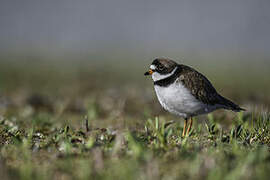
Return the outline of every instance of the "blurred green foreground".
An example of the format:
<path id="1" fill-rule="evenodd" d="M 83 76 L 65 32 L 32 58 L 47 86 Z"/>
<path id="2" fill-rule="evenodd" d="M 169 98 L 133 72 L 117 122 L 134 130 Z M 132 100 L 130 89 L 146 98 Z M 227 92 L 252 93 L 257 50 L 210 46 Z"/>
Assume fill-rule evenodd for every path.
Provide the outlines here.
<path id="1" fill-rule="evenodd" d="M 143 61 L 133 58 L 127 60 L 123 58 L 105 59 L 94 57 L 83 60 L 72 59 L 62 60 L 49 60 L 40 57 L 26 56 L 19 60 L 5 57 L 1 57 L 0 64 L 0 171 L 1 179 L 181 179 L 268 179 L 268 173 L 270 169 L 270 116 L 269 112 L 270 104 L 270 67 L 268 61 L 262 61 L 258 63 L 251 61 L 197 61 L 179 60 L 193 67 L 207 76 L 220 93 L 244 107 L 248 111 L 238 114 L 227 111 L 219 110 L 207 116 L 198 117 L 189 137 L 184 138 L 180 137 L 183 126 L 182 120 L 165 112 L 159 105 L 154 93 L 151 80 L 143 76 L 152 60 Z"/>

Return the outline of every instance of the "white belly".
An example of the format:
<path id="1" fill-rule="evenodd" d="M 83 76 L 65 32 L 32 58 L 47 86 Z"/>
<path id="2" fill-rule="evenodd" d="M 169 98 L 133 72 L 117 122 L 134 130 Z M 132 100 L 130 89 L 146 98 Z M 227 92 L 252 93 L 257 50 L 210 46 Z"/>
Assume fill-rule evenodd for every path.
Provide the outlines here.
<path id="1" fill-rule="evenodd" d="M 179 81 L 178 83 L 174 83 L 170 85 L 167 87 L 163 87 L 156 85 L 154 87 L 159 101 L 163 108 L 168 111 L 184 118 L 187 118 L 191 116 L 195 116 L 201 114 L 207 113 L 215 109 L 217 109 L 212 106 L 211 107 L 204 104 L 199 101 L 190 93 L 188 89 L 183 86 Z"/>

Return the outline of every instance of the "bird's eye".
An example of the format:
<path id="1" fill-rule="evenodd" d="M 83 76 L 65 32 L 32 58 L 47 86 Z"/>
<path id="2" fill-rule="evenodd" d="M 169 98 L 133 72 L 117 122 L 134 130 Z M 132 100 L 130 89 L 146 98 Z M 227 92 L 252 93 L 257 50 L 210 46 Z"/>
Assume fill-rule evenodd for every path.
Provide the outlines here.
<path id="1" fill-rule="evenodd" d="M 163 69 L 164 71 L 164 66 L 160 65 L 159 67 L 158 65 L 158 69 L 162 71 Z"/>

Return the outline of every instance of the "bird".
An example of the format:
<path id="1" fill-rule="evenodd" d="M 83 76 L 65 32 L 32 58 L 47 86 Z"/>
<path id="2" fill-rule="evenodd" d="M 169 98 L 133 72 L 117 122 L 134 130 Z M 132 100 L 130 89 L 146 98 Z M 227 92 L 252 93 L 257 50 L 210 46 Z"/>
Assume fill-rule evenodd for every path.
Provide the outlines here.
<path id="1" fill-rule="evenodd" d="M 193 117 L 204 114 L 207 114 L 218 109 L 222 109 L 231 110 L 235 112 L 246 111 L 235 103 L 219 94 L 209 80 L 202 74 L 193 68 L 183 64 L 179 64 L 171 59 L 165 58 L 155 58 L 150 66 L 150 69 L 144 73 L 145 77 L 151 75 L 153 81 L 155 93 L 156 93 L 158 100 L 162 107 L 169 112 L 182 118 L 185 120 L 183 129 L 182 133 L 182 137 L 188 136 L 191 130 L 193 121 Z"/>

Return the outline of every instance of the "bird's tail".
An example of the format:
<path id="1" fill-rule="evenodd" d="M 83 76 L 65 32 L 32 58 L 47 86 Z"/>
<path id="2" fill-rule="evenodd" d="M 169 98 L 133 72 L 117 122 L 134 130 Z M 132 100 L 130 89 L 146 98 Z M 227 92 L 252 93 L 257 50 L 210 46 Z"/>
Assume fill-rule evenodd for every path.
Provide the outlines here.
<path id="1" fill-rule="evenodd" d="M 220 104 L 224 105 L 224 108 L 230 110 L 237 112 L 243 111 L 247 111 L 236 104 L 220 95 Z"/>

